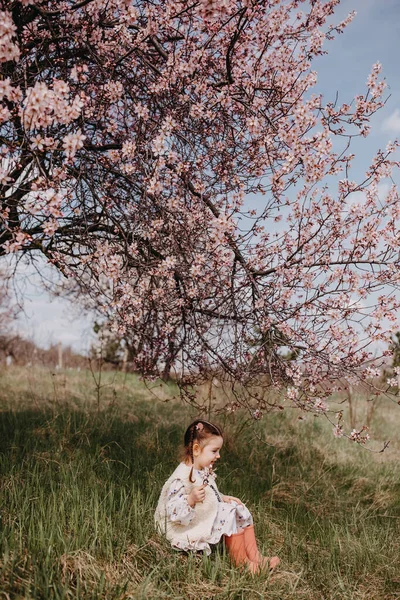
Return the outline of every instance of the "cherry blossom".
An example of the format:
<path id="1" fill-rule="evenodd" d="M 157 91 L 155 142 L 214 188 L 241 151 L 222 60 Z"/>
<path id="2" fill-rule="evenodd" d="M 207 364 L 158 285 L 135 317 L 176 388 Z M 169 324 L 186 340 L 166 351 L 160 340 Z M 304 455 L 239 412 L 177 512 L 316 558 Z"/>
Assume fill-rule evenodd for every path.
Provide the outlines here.
<path id="1" fill-rule="evenodd" d="M 20 55 L 20 51 L 15 39 L 16 33 L 16 27 L 9 12 L 5 11 L 0 11 L 0 62 L 17 61 Z"/>
<path id="2" fill-rule="evenodd" d="M 339 0 L 224 0 L 217 2 L 114 0 L 62 1 L 0 0 L 0 102 L 2 207 L 0 213 L 0 252 L 41 252 L 78 290 L 85 302 L 102 313 L 117 334 L 128 338 L 135 367 L 146 378 L 174 373 L 190 401 L 201 407 L 192 386 L 216 378 L 230 387 L 226 410 L 244 406 L 253 418 L 285 404 L 329 417 L 329 400 L 339 379 L 349 375 L 369 386 L 377 368 L 373 343 L 387 344 L 398 325 L 400 270 L 399 194 L 393 182 L 398 144 L 395 140 L 376 153 L 359 182 L 352 176 L 352 137 L 369 135 L 370 119 L 384 104 L 385 85 L 379 63 L 373 64 L 364 89 L 353 98 L 333 101 L 318 94 L 318 76 L 313 67 L 314 59 L 330 49 L 336 36 L 353 20 L 354 12 L 339 24 L 331 24 Z M 349 434 L 341 422 L 336 431 L 364 444 L 364 431 Z"/>
<path id="3" fill-rule="evenodd" d="M 63 147 L 66 155 L 68 159 L 73 159 L 77 151 L 83 147 L 84 140 L 86 139 L 86 136 L 82 134 L 81 130 L 79 129 L 74 133 L 70 133 L 65 136 L 62 142 Z"/>

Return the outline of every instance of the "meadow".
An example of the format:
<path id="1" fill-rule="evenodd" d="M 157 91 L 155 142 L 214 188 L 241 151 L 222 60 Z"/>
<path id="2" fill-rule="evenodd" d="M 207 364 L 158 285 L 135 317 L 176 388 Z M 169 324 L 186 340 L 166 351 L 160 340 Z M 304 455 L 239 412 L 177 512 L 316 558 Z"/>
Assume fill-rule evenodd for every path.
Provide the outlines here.
<path id="1" fill-rule="evenodd" d="M 153 514 L 161 486 L 177 464 L 183 432 L 197 412 L 178 400 L 175 385 L 155 383 L 146 388 L 135 375 L 104 373 L 100 390 L 89 371 L 53 371 L 36 368 L 24 369 L 15 367 L 1 372 L 0 403 L 0 599 L 109 600 L 125 599 L 306 600 L 391 600 L 400 597 L 400 405 L 382 398 L 372 421 L 370 447 L 378 450 L 386 439 L 392 441 L 384 453 L 373 453 L 345 439 L 333 438 L 331 425 L 322 417 L 299 420 L 297 412 L 291 409 L 265 416 L 260 422 L 249 422 L 241 412 L 215 418 L 227 433 L 217 472 L 220 491 L 240 497 L 252 511 L 262 552 L 281 557 L 281 567 L 272 575 L 254 577 L 231 566 L 223 547 L 217 547 L 209 557 L 182 554 L 171 550 L 168 543 L 154 531 Z M 360 396 L 359 411 L 366 409 Z"/>

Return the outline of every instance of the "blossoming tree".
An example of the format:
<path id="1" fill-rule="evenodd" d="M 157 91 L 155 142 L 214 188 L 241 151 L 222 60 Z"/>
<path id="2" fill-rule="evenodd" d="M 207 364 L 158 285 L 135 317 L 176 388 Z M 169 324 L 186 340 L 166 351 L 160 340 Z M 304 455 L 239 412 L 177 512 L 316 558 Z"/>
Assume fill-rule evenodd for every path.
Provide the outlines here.
<path id="1" fill-rule="evenodd" d="M 186 384 L 217 373 L 220 380 L 230 381 L 249 409 L 257 416 L 275 402 L 263 390 L 274 385 L 300 408 L 326 412 L 326 399 L 340 377 L 368 378 L 371 343 L 388 341 L 399 303 L 394 293 L 399 283 L 399 196 L 393 184 L 383 198 L 378 184 L 391 181 L 396 143 L 377 153 L 361 182 L 351 180 L 353 155 L 349 148 L 353 136 L 368 136 L 370 116 L 383 105 L 384 83 L 379 80 L 380 64 L 374 65 L 364 91 L 347 103 L 329 102 L 313 91 L 317 78 L 311 62 L 352 19 L 352 14 L 342 23 L 330 24 L 340 0 L 13 0 L 0 2 L 1 190 L 0 246 L 2 253 L 39 252 L 76 283 L 113 319 L 116 330 L 134 340 L 136 367 L 147 376 L 177 366 Z M 298 360 L 286 360 L 288 351 Z"/>

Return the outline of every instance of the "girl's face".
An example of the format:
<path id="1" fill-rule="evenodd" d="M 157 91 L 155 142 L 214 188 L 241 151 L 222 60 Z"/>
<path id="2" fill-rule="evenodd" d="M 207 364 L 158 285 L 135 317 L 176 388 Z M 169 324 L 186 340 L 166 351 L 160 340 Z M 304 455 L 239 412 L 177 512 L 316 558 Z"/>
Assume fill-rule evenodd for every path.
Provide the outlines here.
<path id="1" fill-rule="evenodd" d="M 221 457 L 219 452 L 223 444 L 223 437 L 214 435 L 209 437 L 206 441 L 204 446 L 199 446 L 201 445 L 195 443 L 193 447 L 194 465 L 195 468 L 200 470 L 208 467 L 212 467 L 216 461 Z"/>

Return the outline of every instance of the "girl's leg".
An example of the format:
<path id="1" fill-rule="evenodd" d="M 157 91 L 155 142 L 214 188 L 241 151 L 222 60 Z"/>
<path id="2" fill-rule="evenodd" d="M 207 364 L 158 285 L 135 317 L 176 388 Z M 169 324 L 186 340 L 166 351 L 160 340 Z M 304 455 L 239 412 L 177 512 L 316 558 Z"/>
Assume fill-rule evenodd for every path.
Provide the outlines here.
<path id="1" fill-rule="evenodd" d="M 245 530 L 242 530 L 237 533 L 229 536 L 224 536 L 224 541 L 229 553 L 231 559 L 233 563 L 237 566 L 246 566 L 253 575 L 259 571 L 259 566 L 255 563 L 251 561 L 248 557 L 246 550 L 244 539 Z"/>
<path id="2" fill-rule="evenodd" d="M 265 557 L 259 552 L 255 535 L 254 529 L 254 525 L 249 525 L 243 530 L 244 536 L 244 543 L 246 554 L 249 560 L 256 564 L 259 568 L 263 569 L 268 568 L 272 569 L 279 565 L 280 561 L 277 556 L 270 558 Z"/>

